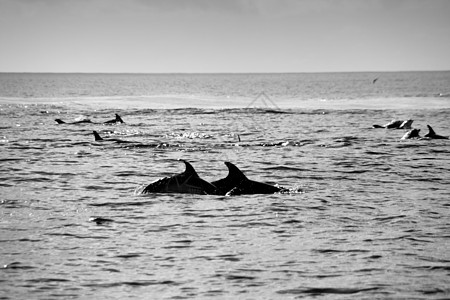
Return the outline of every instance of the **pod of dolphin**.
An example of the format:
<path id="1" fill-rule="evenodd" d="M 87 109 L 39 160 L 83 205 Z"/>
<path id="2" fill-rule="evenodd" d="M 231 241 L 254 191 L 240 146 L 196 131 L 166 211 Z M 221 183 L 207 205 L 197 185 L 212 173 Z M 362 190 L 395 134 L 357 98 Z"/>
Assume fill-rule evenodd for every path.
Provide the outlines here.
<path id="1" fill-rule="evenodd" d="M 159 179 L 145 186 L 139 188 L 134 192 L 138 194 L 169 193 L 196 194 L 229 196 L 251 194 L 269 194 L 280 193 L 299 192 L 299 190 L 292 190 L 248 179 L 240 169 L 231 162 L 224 162 L 228 169 L 228 175 L 224 178 L 211 182 L 209 182 L 199 177 L 193 166 L 188 161 L 180 159 L 185 165 L 185 170 L 181 173 Z M 424 137 L 419 136 L 420 129 L 412 128 L 413 119 L 408 120 L 394 120 L 384 125 L 373 125 L 372 128 L 399 129 L 408 130 L 401 139 L 425 139 L 429 140 L 434 139 L 449 139 L 449 137 L 437 135 L 431 126 L 427 124 L 428 132 Z M 114 119 L 102 122 L 93 122 L 89 119 L 85 119 L 72 122 L 65 122 L 60 119 L 54 119 L 59 124 L 80 124 L 84 123 L 99 124 L 112 124 L 125 123 L 117 113 Z M 95 141 L 111 141 L 119 143 L 133 143 L 117 139 L 104 139 L 95 131 L 93 131 Z"/>
<path id="2" fill-rule="evenodd" d="M 402 140 L 409 139 L 423 139 L 427 140 L 436 139 L 449 139 L 449 137 L 436 134 L 432 127 L 429 125 L 427 125 L 428 133 L 421 137 L 419 133 L 421 129 L 412 128 L 413 119 L 409 119 L 407 120 L 394 120 L 384 125 L 376 125 L 376 124 L 371 127 L 375 128 L 396 129 L 408 129 L 408 131 L 403 135 Z"/>
<path id="3" fill-rule="evenodd" d="M 268 194 L 292 192 L 285 188 L 271 185 L 261 182 L 248 179 L 241 170 L 240 170 L 233 164 L 229 162 L 224 163 L 228 167 L 229 173 L 225 178 L 211 182 L 204 180 L 199 176 L 191 164 L 185 160 L 179 160 L 185 163 L 185 171 L 181 173 L 172 176 L 159 179 L 136 191 L 139 194 L 162 193 L 178 193 L 227 196 L 250 194 Z"/>
<path id="4" fill-rule="evenodd" d="M 55 121 L 59 124 L 81 124 L 85 123 L 96 124 L 111 124 L 124 123 L 124 122 L 121 117 L 117 114 L 115 114 L 115 118 L 111 120 L 103 121 L 105 122 L 93 122 L 89 119 L 83 119 L 72 122 L 66 122 L 60 119 L 55 119 Z"/>

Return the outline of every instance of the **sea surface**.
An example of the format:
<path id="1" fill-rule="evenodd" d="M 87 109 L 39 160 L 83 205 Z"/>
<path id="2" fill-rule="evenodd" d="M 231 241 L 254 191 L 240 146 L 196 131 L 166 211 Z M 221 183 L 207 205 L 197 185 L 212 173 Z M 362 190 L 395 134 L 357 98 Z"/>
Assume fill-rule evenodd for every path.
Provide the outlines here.
<path id="1" fill-rule="evenodd" d="M 425 134 L 429 123 L 439 135 L 450 135 L 450 72 L 395 72 L 387 73 L 255 74 L 0 74 L 0 299 L 450 299 L 450 140 L 401 140 L 404 130 L 373 129 L 372 124 L 385 124 L 394 119 L 414 119 L 413 126 Z M 251 179 L 279 185 L 296 191 L 288 194 L 227 196 L 176 194 L 138 195 L 135 191 L 154 180 L 182 172 L 185 166 L 178 159 L 188 160 L 203 180 L 214 181 L 227 176 L 226 160 L 234 163 Z M 86 118 L 99 123 L 57 124 L 56 118 L 69 122 Z M 101 125 L 118 113 L 125 124 Z M 93 129 L 105 138 L 123 140 L 94 142 Z"/>

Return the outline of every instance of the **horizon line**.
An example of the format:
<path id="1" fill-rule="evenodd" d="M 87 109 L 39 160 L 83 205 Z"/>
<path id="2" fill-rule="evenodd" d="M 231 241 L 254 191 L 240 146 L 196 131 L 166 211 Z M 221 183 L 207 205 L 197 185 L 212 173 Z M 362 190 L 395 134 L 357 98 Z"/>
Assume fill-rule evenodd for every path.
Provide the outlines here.
<path id="1" fill-rule="evenodd" d="M 78 71 L 74 72 L 64 72 L 42 71 L 0 71 L 0 74 L 93 74 L 116 75 L 125 74 L 144 75 L 221 75 L 219 74 L 228 75 L 242 75 L 261 74 L 259 75 L 268 74 L 321 74 L 344 73 L 396 73 L 419 72 L 449 72 L 450 69 L 438 69 L 434 70 L 417 70 L 375 71 L 309 71 L 298 72 L 294 71 L 284 72 L 100 72 L 82 72 Z"/>

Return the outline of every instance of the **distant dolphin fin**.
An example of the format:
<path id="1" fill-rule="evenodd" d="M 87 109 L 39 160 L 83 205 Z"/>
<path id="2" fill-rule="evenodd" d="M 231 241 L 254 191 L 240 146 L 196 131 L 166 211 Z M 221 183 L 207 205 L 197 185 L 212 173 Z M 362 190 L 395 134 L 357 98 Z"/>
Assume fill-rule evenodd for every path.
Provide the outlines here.
<path id="1" fill-rule="evenodd" d="M 99 141 L 104 139 L 99 135 L 97 131 L 93 131 L 94 137 L 95 137 L 95 141 Z"/>
<path id="2" fill-rule="evenodd" d="M 65 122 L 60 119 L 55 119 L 55 121 L 59 124 L 67 124 Z"/>
<path id="3" fill-rule="evenodd" d="M 124 123 L 124 122 L 120 116 L 116 113 L 115 115 L 116 119 L 116 122 L 123 123 Z"/>

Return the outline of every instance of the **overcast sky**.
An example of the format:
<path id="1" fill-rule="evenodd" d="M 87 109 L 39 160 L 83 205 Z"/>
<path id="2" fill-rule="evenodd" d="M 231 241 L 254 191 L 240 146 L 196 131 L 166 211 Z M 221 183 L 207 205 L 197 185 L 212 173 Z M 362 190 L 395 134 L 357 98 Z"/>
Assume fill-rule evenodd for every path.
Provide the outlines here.
<path id="1" fill-rule="evenodd" d="M 102 72 L 155 73 L 178 72 L 182 73 L 241 72 L 317 72 L 427 70 L 450 70 L 450 1 L 446 0 L 0 0 L 0 72 Z"/>

